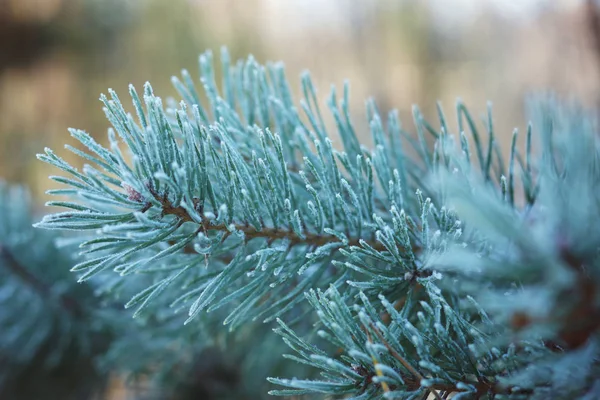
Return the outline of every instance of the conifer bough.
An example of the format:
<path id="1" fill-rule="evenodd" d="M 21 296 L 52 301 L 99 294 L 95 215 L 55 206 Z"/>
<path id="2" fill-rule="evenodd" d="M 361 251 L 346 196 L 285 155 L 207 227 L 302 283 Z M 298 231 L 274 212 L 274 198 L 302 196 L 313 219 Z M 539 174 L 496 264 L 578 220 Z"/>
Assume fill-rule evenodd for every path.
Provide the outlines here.
<path id="1" fill-rule="evenodd" d="M 563 107 L 548 99 L 534 107 L 534 123 L 528 127 L 523 151 L 514 132 L 509 157 L 503 158 L 497 141 L 490 108 L 481 128 L 460 101 L 456 105 L 457 128 L 450 128 L 439 105 L 439 125 L 426 122 L 416 106 L 413 110 L 415 137 L 405 131 L 394 110 L 383 119 L 372 100 L 365 105 L 374 148 L 361 146 L 350 117 L 347 83 L 340 98 L 334 88 L 326 100 L 336 135 L 325 122 L 309 74 L 301 75 L 301 101 L 294 101 L 281 64 L 260 65 L 251 57 L 232 66 L 226 49 L 221 52 L 221 69 L 215 72 L 210 51 L 199 57 L 202 95 L 187 70 L 172 80 L 183 100 L 166 108 L 147 83 L 141 98 L 132 86 L 129 91 L 137 118 L 126 112 L 116 93 L 101 97 L 109 122 L 109 149 L 100 145 L 85 132 L 73 129 L 69 132 L 90 151 L 65 146 L 88 162 L 80 172 L 49 149 L 38 158 L 67 172 L 68 177 L 50 177 L 69 188 L 49 191 L 74 199 L 47 203 L 71 210 L 47 216 L 37 225 L 42 228 L 89 231 L 80 245 L 84 260 L 73 268 L 82 282 L 106 270 L 133 281 L 142 273 L 155 282 L 125 304 L 147 314 L 165 306 L 188 310 L 187 324 L 202 312 L 225 308 L 230 329 L 250 325 L 252 321 L 277 322 L 276 331 L 295 354 L 283 356 L 305 365 L 306 379 L 268 378 L 282 388 L 269 392 L 275 395 L 311 394 L 358 399 L 394 398 L 401 399 L 591 399 L 600 398 L 599 334 L 600 306 L 598 249 L 600 230 L 593 224 L 600 217 L 599 148 L 595 119 L 574 107 Z"/>
<path id="2" fill-rule="evenodd" d="M 37 398 L 71 400 L 86 398 L 102 393 L 107 381 L 107 374 L 96 365 L 95 361 L 110 345 L 113 333 L 96 308 L 97 301 L 90 287 L 76 285 L 67 269 L 73 260 L 69 252 L 59 250 L 53 242 L 54 237 L 47 232 L 32 228 L 30 193 L 20 187 L 13 187 L 0 180 L 0 399 L 32 399 Z"/>

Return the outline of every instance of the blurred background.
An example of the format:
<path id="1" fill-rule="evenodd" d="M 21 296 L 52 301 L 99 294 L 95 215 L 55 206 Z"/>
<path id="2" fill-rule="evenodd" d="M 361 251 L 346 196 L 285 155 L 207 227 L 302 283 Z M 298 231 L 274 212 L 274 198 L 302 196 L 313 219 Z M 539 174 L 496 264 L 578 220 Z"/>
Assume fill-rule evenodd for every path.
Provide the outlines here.
<path id="1" fill-rule="evenodd" d="M 574 97 L 592 108 L 600 105 L 600 17 L 594 1 L 569 0 L 0 0 L 0 179 L 28 184 L 40 205 L 46 199 L 42 192 L 54 185 L 47 179 L 48 167 L 35 159 L 35 154 L 49 146 L 76 165 L 82 161 L 60 150 L 65 143 L 76 145 L 67 132 L 68 127 L 82 128 L 104 143 L 108 126 L 97 97 L 108 88 L 116 89 L 125 103 L 127 84 L 132 83 L 139 89 L 148 80 L 161 97 L 176 96 L 169 79 L 185 67 L 197 77 L 197 57 L 204 50 L 227 46 L 233 58 L 243 58 L 252 53 L 259 61 L 284 60 L 293 90 L 298 90 L 299 75 L 305 69 L 310 70 L 324 100 L 332 83 L 340 87 L 346 78 L 351 82 L 353 119 L 367 142 L 364 102 L 371 95 L 384 113 L 396 107 L 409 131 L 411 104 L 418 104 L 428 118 L 435 118 L 435 102 L 440 100 L 453 124 L 452 112 L 457 96 L 464 100 L 474 115 L 483 115 L 488 100 L 493 102 L 496 131 L 507 139 L 513 128 L 525 126 L 524 105 L 526 96 L 548 90 L 565 97 Z M 116 382 L 110 398 L 121 399 L 125 391 Z"/>
<path id="2" fill-rule="evenodd" d="M 592 0 L 199 0 L 0 0 L 0 176 L 11 182 L 26 182 L 38 198 L 51 184 L 47 177 L 47 167 L 33 156 L 47 146 L 60 151 L 64 143 L 75 144 L 66 131 L 68 126 L 85 129 L 101 141 L 105 141 L 107 125 L 97 96 L 112 87 L 125 98 L 128 82 L 140 87 L 149 80 L 161 97 L 175 95 L 169 79 L 184 67 L 197 75 L 197 57 L 202 51 L 226 45 L 235 59 L 251 54 L 261 61 L 284 60 L 294 90 L 301 71 L 309 68 L 324 100 L 332 83 L 340 87 L 345 79 L 350 80 L 356 126 L 364 127 L 364 99 L 373 95 L 382 111 L 399 108 L 405 126 L 410 127 L 410 106 L 417 103 L 429 117 L 434 118 L 435 102 L 439 100 L 450 115 L 457 97 L 461 97 L 476 115 L 485 113 L 486 101 L 493 101 L 497 132 L 507 134 L 526 123 L 523 112 L 525 95 L 548 89 L 565 96 L 574 96 L 590 106 L 599 102 L 600 67 Z"/>

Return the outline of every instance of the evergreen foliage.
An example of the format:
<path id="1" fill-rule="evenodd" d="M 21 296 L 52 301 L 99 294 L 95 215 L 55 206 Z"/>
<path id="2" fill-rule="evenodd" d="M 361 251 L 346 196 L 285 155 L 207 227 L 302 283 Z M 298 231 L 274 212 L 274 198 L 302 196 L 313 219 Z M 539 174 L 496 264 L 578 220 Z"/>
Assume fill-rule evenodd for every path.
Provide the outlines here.
<path id="1" fill-rule="evenodd" d="M 103 388 L 106 375 L 95 363 L 95 357 L 105 350 L 110 340 L 110 332 L 95 310 L 97 301 L 90 287 L 76 284 L 74 277 L 67 270 L 75 262 L 70 253 L 57 249 L 53 241 L 54 237 L 47 232 L 32 228 L 31 207 L 27 191 L 19 187 L 11 187 L 0 181 L 0 327 L 0 399 L 76 399 L 89 398 Z"/>
<path id="2" fill-rule="evenodd" d="M 149 282 L 142 277 L 130 285 L 119 285 L 119 290 L 107 291 L 121 283 L 106 276 L 84 285 L 77 284 L 76 277 L 68 271 L 75 263 L 77 237 L 63 236 L 57 242 L 55 235 L 32 227 L 32 210 L 27 190 L 18 186 L 9 186 L 0 180 L 0 327 L 0 398 L 9 400 L 34 399 L 65 400 L 102 399 L 110 375 L 127 374 L 132 400 L 167 399 L 172 400 L 233 398 L 240 399 L 257 399 L 268 390 L 264 377 L 269 373 L 293 373 L 293 367 L 282 365 L 280 357 L 263 357 L 270 352 L 284 352 L 284 343 L 267 343 L 263 339 L 269 329 L 266 325 L 242 327 L 232 335 L 218 329 L 224 314 L 218 314 L 202 317 L 202 326 L 181 326 L 181 319 L 167 309 L 137 318 L 132 324 L 131 313 L 123 309 L 122 300 L 136 293 Z"/>
<path id="3" fill-rule="evenodd" d="M 220 73 L 214 70 L 210 51 L 200 57 L 202 95 L 187 70 L 172 80 L 183 100 L 166 109 L 147 83 L 141 96 L 129 87 L 136 118 L 126 111 L 115 91 L 101 97 L 108 120 L 110 148 L 103 147 L 82 130 L 69 130 L 89 151 L 66 147 L 89 162 L 80 172 L 49 149 L 38 157 L 70 175 L 50 177 L 68 188 L 49 191 L 72 199 L 48 203 L 71 210 L 46 216 L 37 227 L 89 232 L 79 245 L 83 259 L 72 268 L 83 282 L 97 276 L 112 276 L 108 291 L 118 291 L 122 282 L 142 287 L 125 305 L 136 308 L 135 316 L 161 315 L 167 307 L 188 312 L 180 321 L 200 330 L 207 322 L 206 312 L 214 312 L 230 330 L 261 329 L 253 320 L 270 324 L 295 354 L 285 356 L 305 366 L 304 378 L 270 378 L 276 395 L 314 394 L 348 398 L 453 399 L 592 399 L 600 396 L 598 333 L 598 230 L 592 225 L 598 216 L 599 146 L 596 121 L 578 109 L 544 103 L 525 136 L 525 150 L 520 150 L 515 130 L 509 156 L 505 160 L 497 143 L 490 109 L 481 129 L 461 102 L 456 103 L 458 129 L 450 128 L 439 106 L 439 126 L 426 122 L 417 108 L 413 109 L 416 138 L 404 130 L 395 111 L 383 118 L 371 100 L 365 106 L 374 148 L 361 146 L 350 118 L 347 84 L 339 97 L 333 88 L 327 102 L 337 135 L 331 136 L 308 73 L 302 76 L 300 103 L 294 101 L 281 64 L 260 65 L 251 57 L 232 66 L 226 51 L 222 50 Z M 220 90 L 215 75 L 221 74 Z"/>

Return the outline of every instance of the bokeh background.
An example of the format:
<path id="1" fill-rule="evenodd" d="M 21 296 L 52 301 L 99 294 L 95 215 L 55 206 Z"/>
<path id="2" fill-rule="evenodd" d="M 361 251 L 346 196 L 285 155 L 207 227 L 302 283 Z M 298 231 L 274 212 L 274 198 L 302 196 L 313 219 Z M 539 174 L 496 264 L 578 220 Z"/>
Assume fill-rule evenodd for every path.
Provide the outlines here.
<path id="1" fill-rule="evenodd" d="M 109 87 L 125 96 L 128 82 L 140 87 L 148 80 L 162 97 L 175 95 L 169 79 L 183 68 L 197 72 L 197 56 L 207 48 L 218 54 L 219 47 L 226 44 L 235 59 L 251 54 L 261 61 L 284 60 L 294 90 L 301 71 L 310 69 L 324 99 L 331 84 L 341 86 L 345 79 L 351 80 L 352 106 L 357 127 L 364 127 L 364 99 L 373 95 L 382 111 L 398 108 L 406 126 L 411 127 L 410 106 L 417 103 L 429 117 L 435 117 L 435 103 L 438 99 L 450 115 L 457 97 L 461 97 L 476 115 L 483 114 L 488 100 L 493 102 L 497 132 L 506 133 L 525 125 L 524 100 L 528 94 L 551 90 L 563 96 L 574 96 L 589 106 L 598 103 L 600 74 L 592 1 L 578 0 L 0 0 L 0 176 L 11 182 L 27 182 L 38 199 L 51 184 L 47 177 L 47 167 L 33 157 L 46 146 L 59 150 L 64 143 L 75 144 L 66 131 L 68 126 L 84 129 L 103 142 L 108 126 L 97 97 Z"/>
<path id="2" fill-rule="evenodd" d="M 594 1 L 576 0 L 0 0 L 0 179 L 28 184 L 40 205 L 45 199 L 43 192 L 52 186 L 46 165 L 36 160 L 35 154 L 50 146 L 76 165 L 81 161 L 60 150 L 65 143 L 76 145 L 67 132 L 68 126 L 84 129 L 104 143 L 108 126 L 97 97 L 111 87 L 124 99 L 129 82 L 140 88 L 146 80 L 152 82 L 155 92 L 163 97 L 176 96 L 169 79 L 184 67 L 197 76 L 197 55 L 209 48 L 217 54 L 221 46 L 227 46 L 234 59 L 253 54 L 259 61 L 284 60 L 294 90 L 302 70 L 310 70 L 324 100 L 332 83 L 340 87 L 347 78 L 351 83 L 353 118 L 367 143 L 363 102 L 372 95 L 383 112 L 397 107 L 404 123 L 410 130 L 412 104 L 418 104 L 427 117 L 435 118 L 435 102 L 440 100 L 451 121 L 455 100 L 462 97 L 475 115 L 484 115 L 487 100 L 493 102 L 496 131 L 507 139 L 513 128 L 526 126 L 524 107 L 527 96 L 548 90 L 564 97 L 574 97 L 589 107 L 597 107 L 600 101 L 600 17 Z M 122 390 L 115 388 L 113 398 L 118 399 Z"/>

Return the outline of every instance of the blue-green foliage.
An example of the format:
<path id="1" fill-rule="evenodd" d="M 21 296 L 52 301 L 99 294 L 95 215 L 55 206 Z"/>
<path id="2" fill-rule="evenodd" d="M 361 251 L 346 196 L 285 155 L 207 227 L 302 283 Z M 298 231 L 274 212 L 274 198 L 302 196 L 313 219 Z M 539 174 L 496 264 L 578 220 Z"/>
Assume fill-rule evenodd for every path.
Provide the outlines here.
<path id="1" fill-rule="evenodd" d="M 195 398 L 202 392 L 206 398 L 227 397 L 241 399 L 257 399 L 267 392 L 265 377 L 269 374 L 293 373 L 293 366 L 285 365 L 277 354 L 265 357 L 270 351 L 283 352 L 285 344 L 262 340 L 269 329 L 266 325 L 247 324 L 229 335 L 220 328 L 220 323 L 227 314 L 217 313 L 200 316 L 201 326 L 182 326 L 181 318 L 168 309 L 161 309 L 132 321 L 130 312 L 123 310 L 123 298 L 136 293 L 152 280 L 141 276 L 125 285 L 116 277 L 99 277 L 88 285 L 79 284 L 69 269 L 75 263 L 73 242 L 78 242 L 77 237 L 64 236 L 56 243 L 56 235 L 32 227 L 32 212 L 28 193 L 23 187 L 7 185 L 0 182 L 0 399 L 19 399 L 80 400 L 102 395 L 108 374 L 121 375 L 129 381 L 142 380 L 147 388 L 146 392 L 129 399 L 169 398 L 173 400 Z M 185 393 L 188 386 L 193 393 Z"/>
<path id="2" fill-rule="evenodd" d="M 325 293 L 312 291 L 307 296 L 324 327 L 317 334 L 344 351 L 337 360 L 300 338 L 282 322 L 276 332 L 283 336 L 286 342 L 300 357 L 289 355 L 288 357 L 313 366 L 325 372 L 327 379 L 322 381 L 291 379 L 269 379 L 274 383 L 295 389 L 271 391 L 279 395 L 298 394 L 315 391 L 326 393 L 354 394 L 356 398 L 374 398 L 380 395 L 383 387 L 387 398 L 420 398 L 427 395 L 433 387 L 443 387 L 442 391 L 451 392 L 456 390 L 456 384 L 462 384 L 466 388 L 465 392 L 484 392 L 488 386 L 475 387 L 471 382 L 477 379 L 495 375 L 499 368 L 493 365 L 501 355 L 491 351 L 476 359 L 471 348 L 478 344 L 487 343 L 490 337 L 472 326 L 472 315 L 453 310 L 433 283 L 428 282 L 423 284 L 429 301 L 410 302 L 400 312 L 382 296 L 377 303 L 371 303 L 364 294 L 359 294 L 359 301 L 351 307 L 346 304 L 346 300 L 333 286 Z M 385 310 L 390 317 L 389 321 L 382 321 L 380 310 Z"/>
<path id="3" fill-rule="evenodd" d="M 108 268 L 128 277 L 135 273 L 154 273 L 156 283 L 132 299 L 127 305 L 142 308 L 172 285 L 184 288 L 174 302 L 189 305 L 189 321 L 203 310 L 213 310 L 233 301 L 235 305 L 225 322 L 237 326 L 252 319 L 272 320 L 295 306 L 308 288 L 343 284 L 355 269 L 372 271 L 384 285 L 394 286 L 404 275 L 386 276 L 385 270 L 396 264 L 406 273 L 420 269 L 413 250 L 429 251 L 431 246 L 426 234 L 414 236 L 420 218 L 444 221 L 443 231 L 453 230 L 452 217 L 444 210 L 437 210 L 421 193 L 410 195 L 417 181 L 407 176 L 419 174 L 402 155 L 400 143 L 403 135 L 395 113 L 390 113 L 387 133 L 372 102 L 368 106 L 376 149 L 372 152 L 360 147 L 348 115 L 348 86 L 340 102 L 333 91 L 329 101 L 344 151 L 335 150 L 325 130 L 309 75 L 302 78 L 302 116 L 293 102 L 280 65 L 260 66 L 252 58 L 230 69 L 224 52 L 224 99 L 218 96 L 209 53 L 200 57 L 202 81 L 211 106 L 203 108 L 189 76 L 184 70 L 183 83 L 174 78 L 175 85 L 190 104 L 182 102 L 179 109 L 164 111 L 160 100 L 146 84 L 142 103 L 134 88 L 129 89 L 139 121 L 126 112 L 113 91 L 110 100 L 102 96 L 106 113 L 114 128 L 109 130 L 110 150 L 98 145 L 87 133 L 71 129 L 71 134 L 91 150 L 92 155 L 67 147 L 92 163 L 79 172 L 48 149 L 39 158 L 66 171 L 72 177 L 51 177 L 72 187 L 68 189 L 52 190 L 52 194 L 73 194 L 82 202 L 49 202 L 74 210 L 47 216 L 38 226 L 53 229 L 102 230 L 92 239 L 81 244 L 82 251 L 91 256 L 73 268 L 83 281 Z M 417 147 L 424 152 L 425 137 Z M 124 143 L 128 150 L 124 155 L 120 148 Z M 361 260 L 371 257 L 372 261 L 365 265 Z M 385 227 L 384 217 L 394 227 Z"/>
<path id="4" fill-rule="evenodd" d="M 501 375 L 498 380 L 507 387 L 519 387 L 535 399 L 556 398 L 596 398 L 600 395 L 598 379 L 600 372 L 599 326 L 600 304 L 598 285 L 600 281 L 600 231 L 594 222 L 600 217 L 600 142 L 598 138 L 596 120 L 576 107 L 565 107 L 548 100 L 536 105 L 532 113 L 539 134 L 536 138 L 539 150 L 535 156 L 527 154 L 524 161 L 513 143 L 513 152 L 521 167 L 524 185 L 523 198 L 516 203 L 499 188 L 478 184 L 469 185 L 461 178 L 442 176 L 441 182 L 448 194 L 447 203 L 460 214 L 468 235 L 476 239 L 454 246 L 445 254 L 429 261 L 428 267 L 459 278 L 452 291 L 457 294 L 472 294 L 493 322 L 498 336 L 481 351 L 493 345 L 502 348 L 516 348 L 514 358 L 517 369 L 514 373 Z M 527 149 L 532 138 L 527 137 Z"/>
<path id="5" fill-rule="evenodd" d="M 70 254 L 56 248 L 53 242 L 54 235 L 32 228 L 31 206 L 28 192 L 20 187 L 11 187 L 0 181 L 0 398 L 12 399 L 33 398 L 64 399 L 76 399 L 87 398 L 102 387 L 105 376 L 95 363 L 95 359 L 106 347 L 109 338 L 102 321 L 94 313 L 96 301 L 90 288 L 76 283 L 73 275 L 68 273 L 68 268 L 75 262 Z"/>
<path id="6" fill-rule="evenodd" d="M 373 398 L 383 394 L 385 398 L 445 398 L 451 392 L 457 394 L 452 398 L 593 399 L 600 395 L 598 270 L 598 231 L 593 222 L 599 217 L 600 146 L 595 120 L 575 108 L 564 108 L 548 100 L 534 111 L 540 150 L 531 154 L 532 128 L 528 129 L 524 158 L 516 146 L 517 134 L 513 136 L 508 179 L 501 177 L 499 185 L 491 184 L 481 169 L 472 170 L 466 150 L 458 154 L 448 148 L 449 167 L 434 173 L 431 186 L 438 188 L 443 203 L 459 216 L 463 232 L 445 250 L 424 259 L 423 268 L 439 279 L 427 281 L 427 300 L 417 304 L 402 300 L 400 312 L 382 296 L 382 307 L 369 302 L 360 294 L 360 303 L 352 296 L 341 297 L 333 288 L 324 296 L 308 295 L 320 319 L 320 335 L 345 352 L 340 357 L 331 357 L 304 342 L 285 326 L 278 331 L 304 361 L 326 372 L 324 380 L 271 379 L 276 383 L 291 388 L 273 393 L 282 394 L 315 391 L 352 393 L 356 398 Z M 381 391 L 373 395 L 353 372 L 381 384 Z M 372 343 L 379 348 L 380 359 L 363 349 Z M 515 170 L 521 177 L 521 188 L 515 184 Z M 414 365 L 414 371 L 407 370 L 405 362 Z M 393 331 L 399 325 L 409 332 Z M 380 322 L 382 311 L 389 321 Z M 407 299 L 416 299 L 413 292 Z M 358 386 L 366 391 L 357 393 Z M 363 327 L 356 332 L 358 322 Z"/>
<path id="7" fill-rule="evenodd" d="M 508 160 L 504 160 L 497 142 L 490 107 L 484 122 L 484 135 L 461 101 L 456 106 L 458 128 L 450 128 L 440 106 L 438 126 L 425 121 L 417 108 L 413 110 L 416 138 L 404 131 L 395 111 L 383 118 L 370 100 L 366 112 L 374 149 L 361 146 L 349 115 L 348 85 L 339 99 L 334 89 L 327 101 L 337 135 L 330 135 L 308 73 L 301 77 L 302 100 L 295 103 L 280 64 L 259 65 L 251 58 L 231 66 L 227 52 L 223 50 L 220 91 L 210 52 L 199 57 L 203 93 L 198 92 L 188 71 L 172 81 L 184 100 L 177 107 L 166 109 L 147 83 L 141 99 L 132 86 L 129 91 L 137 118 L 126 112 L 115 92 L 101 98 L 112 127 L 109 131 L 110 148 L 102 147 L 83 131 L 70 131 L 90 152 L 66 147 L 89 162 L 80 172 L 48 149 L 39 158 L 67 172 L 70 177 L 51 177 L 69 188 L 49 191 L 54 194 L 73 196 L 71 201 L 50 202 L 72 210 L 47 216 L 37 226 L 52 229 L 87 230 L 91 235 L 79 245 L 86 258 L 73 268 L 84 281 L 104 271 L 120 274 L 120 282 L 144 282 L 145 287 L 126 304 L 150 315 L 162 312 L 161 304 L 188 311 L 187 321 L 201 322 L 202 312 L 219 310 L 230 329 L 248 327 L 252 320 L 279 321 L 277 331 L 296 354 L 287 356 L 320 372 L 320 379 L 270 379 L 284 388 L 272 394 L 315 393 L 364 399 L 385 398 L 414 399 L 533 398 L 594 398 L 598 373 L 598 323 L 598 298 L 598 230 L 590 222 L 598 218 L 598 141 L 595 123 L 577 110 L 543 109 L 541 122 L 528 128 L 523 152 L 515 130 Z M 303 336 L 317 316 L 316 336 Z M 534 128 L 541 142 L 534 152 Z"/>

